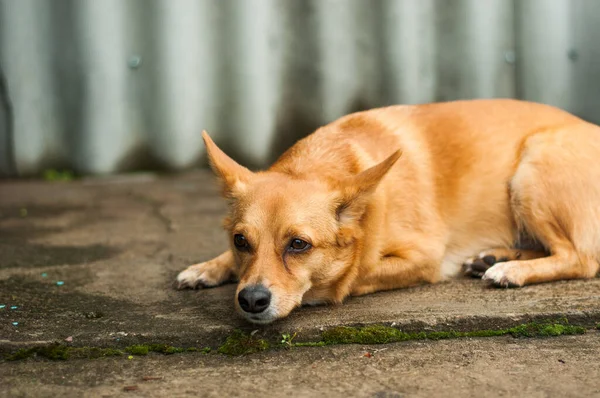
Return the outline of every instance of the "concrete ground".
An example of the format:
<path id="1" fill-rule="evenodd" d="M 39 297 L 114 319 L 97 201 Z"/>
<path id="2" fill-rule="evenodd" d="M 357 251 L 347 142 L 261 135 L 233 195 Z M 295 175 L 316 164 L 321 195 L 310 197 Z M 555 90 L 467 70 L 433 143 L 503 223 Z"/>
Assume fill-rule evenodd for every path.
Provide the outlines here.
<path id="1" fill-rule="evenodd" d="M 190 395 L 212 397 L 372 397 L 376 398 L 421 397 L 600 397 L 600 367 L 597 362 L 600 349 L 600 333 L 593 332 L 588 335 L 541 339 L 487 338 L 403 343 L 375 346 L 350 345 L 313 348 L 294 348 L 289 351 L 266 352 L 245 357 L 227 357 L 219 355 L 177 355 L 91 360 L 72 360 L 61 362 L 32 361 L 0 364 L 1 383 L 0 396 L 70 397 L 95 396 L 109 397 L 123 395 L 150 397 L 177 397 Z"/>
<path id="2" fill-rule="evenodd" d="M 323 329 L 342 325 L 391 324 L 406 331 L 479 330 L 509 327 L 523 322 L 563 318 L 591 329 L 586 335 L 541 339 L 515 339 L 511 337 L 401 343 L 374 347 L 354 345 L 272 351 L 239 358 L 194 353 L 166 356 L 155 354 L 130 360 L 124 357 L 58 362 L 36 359 L 0 364 L 0 394 L 11 396 L 140 394 L 144 396 L 209 395 L 262 395 L 454 396 L 515 395 L 520 392 L 533 396 L 591 396 L 600 394 L 600 380 L 597 367 L 600 336 L 591 328 L 600 321 L 600 280 L 562 282 L 509 290 L 488 288 L 478 280 L 461 279 L 438 285 L 381 293 L 349 300 L 342 306 L 301 308 L 285 319 L 267 327 L 248 326 L 233 311 L 233 285 L 198 291 L 176 291 L 172 284 L 177 273 L 188 265 L 215 256 L 226 248 L 226 239 L 220 223 L 225 210 L 209 173 L 199 172 L 179 176 L 159 177 L 143 174 L 68 182 L 0 181 L 0 353 L 56 342 L 78 347 L 122 347 L 139 343 L 164 343 L 180 347 L 218 347 L 234 329 L 257 330 L 260 337 L 273 340 L 288 332 L 299 334 L 297 340 L 316 340 Z M 161 376 L 161 380 L 142 381 L 142 376 Z M 123 392 L 127 385 L 137 385 L 137 391 Z"/>

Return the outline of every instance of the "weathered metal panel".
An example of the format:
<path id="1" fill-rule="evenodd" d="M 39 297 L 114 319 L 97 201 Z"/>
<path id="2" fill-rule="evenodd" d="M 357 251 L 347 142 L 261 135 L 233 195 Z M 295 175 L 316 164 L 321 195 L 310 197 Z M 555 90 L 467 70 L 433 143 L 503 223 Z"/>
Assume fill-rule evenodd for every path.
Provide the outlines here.
<path id="1" fill-rule="evenodd" d="M 573 71 L 573 64 L 569 57 L 569 53 L 572 47 L 572 26 L 573 20 L 571 12 L 573 5 L 572 0 L 526 0 L 516 2 L 518 19 L 517 26 L 519 41 L 519 80 L 520 96 L 525 99 L 555 104 L 564 108 L 570 108 L 573 102 L 572 98 L 574 94 L 570 88 L 571 78 Z"/>
<path id="2" fill-rule="evenodd" d="M 572 35 L 573 45 L 567 55 L 573 64 L 572 79 L 568 86 L 563 88 L 571 93 L 570 99 L 574 102 L 569 106 L 570 110 L 595 123 L 600 124 L 600 1 L 574 0 L 571 5 Z"/>
<path id="3" fill-rule="evenodd" d="M 182 169 L 204 164 L 200 132 L 205 128 L 230 154 L 252 166 L 266 165 L 294 141 L 323 124 L 352 111 L 389 104 L 416 103 L 476 97 L 515 97 L 555 104 L 593 121 L 600 121 L 597 110 L 600 105 L 600 57 L 600 2 L 593 0 L 101 0 L 0 0 L 0 72 L 6 81 L 6 93 L 0 91 L 0 174 L 32 175 L 56 167 L 97 174 L 147 168 Z"/>

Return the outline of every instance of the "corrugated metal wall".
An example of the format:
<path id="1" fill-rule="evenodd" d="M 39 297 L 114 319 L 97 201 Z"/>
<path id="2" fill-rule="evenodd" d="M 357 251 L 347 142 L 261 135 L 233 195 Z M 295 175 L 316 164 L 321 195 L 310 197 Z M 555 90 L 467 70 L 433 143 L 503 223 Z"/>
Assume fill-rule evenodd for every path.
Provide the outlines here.
<path id="1" fill-rule="evenodd" d="M 205 128 L 234 156 L 250 165 L 264 166 L 297 139 L 321 125 L 351 111 L 393 103 L 415 103 L 474 97 L 517 97 L 559 105 L 594 122 L 600 122 L 600 0 L 0 0 L 0 173 L 30 175 L 51 167 L 70 168 L 82 173 L 108 173 L 125 170 L 155 168 L 181 169 L 201 164 L 203 149 L 199 132 Z"/>

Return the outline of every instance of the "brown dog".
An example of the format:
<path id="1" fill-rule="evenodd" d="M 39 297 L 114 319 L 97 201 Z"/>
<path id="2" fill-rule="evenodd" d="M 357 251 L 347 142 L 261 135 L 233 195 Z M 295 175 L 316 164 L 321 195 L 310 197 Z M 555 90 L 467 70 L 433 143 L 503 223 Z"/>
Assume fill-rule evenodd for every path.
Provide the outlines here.
<path id="1" fill-rule="evenodd" d="M 178 275 L 179 287 L 215 286 L 235 277 L 240 279 L 235 301 L 238 311 L 251 322 L 266 323 L 285 316 L 302 303 L 342 302 L 348 295 L 361 295 L 377 291 L 440 281 L 459 273 L 463 265 L 467 274 L 478 276 L 498 286 L 516 286 L 567 279 L 594 277 L 599 270 L 600 248 L 600 128 L 554 107 L 512 100 L 474 100 L 412 106 L 395 106 L 351 114 L 321 128 L 292 147 L 268 171 L 253 173 L 226 156 L 205 133 L 204 138 L 213 169 L 223 183 L 224 194 L 230 201 L 230 214 L 224 223 L 231 239 L 231 250 L 209 261 L 191 266 Z M 518 250 L 514 246 L 524 235 L 540 243 L 538 250 Z"/>

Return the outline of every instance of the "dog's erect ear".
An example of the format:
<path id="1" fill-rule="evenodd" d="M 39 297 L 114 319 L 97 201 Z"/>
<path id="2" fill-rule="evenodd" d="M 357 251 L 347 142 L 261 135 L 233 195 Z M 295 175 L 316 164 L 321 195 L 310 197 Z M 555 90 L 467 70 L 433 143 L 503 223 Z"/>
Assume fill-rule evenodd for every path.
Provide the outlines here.
<path id="1" fill-rule="evenodd" d="M 341 195 L 337 209 L 337 216 L 341 223 L 345 223 L 360 219 L 365 210 L 369 197 L 375 190 L 382 179 L 401 156 L 401 151 L 399 150 L 380 163 L 354 176 L 347 179 L 342 182 Z"/>
<path id="2" fill-rule="evenodd" d="M 239 195 L 243 192 L 246 185 L 251 180 L 253 173 L 246 168 L 240 165 L 223 152 L 212 140 L 206 131 L 203 131 L 202 136 L 207 149 L 207 153 L 211 167 L 223 184 L 223 192 L 226 197 L 235 197 Z"/>

